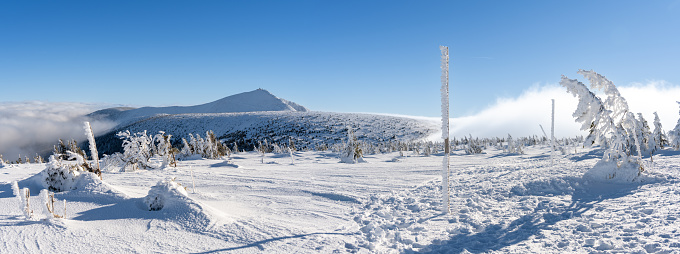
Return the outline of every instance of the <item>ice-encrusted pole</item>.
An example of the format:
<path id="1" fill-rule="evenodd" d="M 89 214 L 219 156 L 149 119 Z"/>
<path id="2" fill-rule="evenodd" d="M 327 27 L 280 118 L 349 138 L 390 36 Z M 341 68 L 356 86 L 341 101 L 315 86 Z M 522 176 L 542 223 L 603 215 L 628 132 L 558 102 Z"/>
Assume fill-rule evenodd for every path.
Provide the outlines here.
<path id="1" fill-rule="evenodd" d="M 450 193 L 449 178 L 450 168 L 449 164 L 450 158 L 449 124 L 449 50 L 447 46 L 440 46 L 441 56 L 441 100 L 442 124 L 442 138 L 444 139 L 445 153 L 443 160 L 442 175 L 442 193 L 443 197 L 442 208 L 444 212 L 449 213 L 450 211 Z"/>
<path id="2" fill-rule="evenodd" d="M 551 126 L 551 165 L 554 165 L 554 150 L 555 146 L 554 129 L 555 109 L 555 99 L 551 99 L 552 101 L 552 107 Z"/>
<path id="3" fill-rule="evenodd" d="M 101 180 L 101 171 L 99 162 L 98 153 L 96 146 L 95 137 L 94 139 L 93 131 L 89 122 L 85 121 L 84 124 L 84 129 L 89 142 L 89 146 L 92 158 L 95 162 L 97 167 L 95 171 L 95 172 L 100 178 Z"/>

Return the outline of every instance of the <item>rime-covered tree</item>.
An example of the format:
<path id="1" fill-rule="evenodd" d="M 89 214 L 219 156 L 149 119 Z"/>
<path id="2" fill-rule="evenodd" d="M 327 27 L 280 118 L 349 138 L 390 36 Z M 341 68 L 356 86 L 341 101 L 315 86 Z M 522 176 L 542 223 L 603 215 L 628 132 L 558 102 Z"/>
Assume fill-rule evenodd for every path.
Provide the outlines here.
<path id="1" fill-rule="evenodd" d="M 560 85 L 566 87 L 568 92 L 580 99 L 576 110 L 573 114 L 577 122 L 582 123 L 581 130 L 588 130 L 589 134 L 584 142 L 587 146 L 598 144 L 605 148 L 603 162 L 616 162 L 617 169 L 626 164 L 635 164 L 638 170 L 638 174 L 644 170 L 640 154 L 641 149 L 640 144 L 644 135 L 643 124 L 629 111 L 627 103 L 613 83 L 603 76 L 592 71 L 579 70 L 578 73 L 590 80 L 591 88 L 602 90 L 607 97 L 604 102 L 583 84 L 577 80 L 563 76 Z"/>
<path id="2" fill-rule="evenodd" d="M 172 150 L 171 139 L 172 135 L 166 135 L 164 131 L 159 131 L 159 133 L 154 136 L 153 143 L 154 154 L 159 156 L 162 160 L 161 168 L 165 168 L 174 160 L 174 156 L 171 150 Z"/>
<path id="3" fill-rule="evenodd" d="M 347 127 L 347 142 L 341 155 L 341 162 L 346 163 L 355 164 L 353 163 L 364 162 L 363 158 L 363 152 L 359 143 L 351 127 Z"/>
<path id="4" fill-rule="evenodd" d="M 116 134 L 119 138 L 123 140 L 123 149 L 124 151 L 122 160 L 127 162 L 127 164 L 133 166 L 133 168 L 152 168 L 149 164 L 149 159 L 152 157 L 153 141 L 152 137 L 148 136 L 146 131 L 137 133 L 131 134 L 129 130 L 125 130 L 127 131 L 122 131 Z"/>
<path id="5" fill-rule="evenodd" d="M 657 112 L 654 112 L 655 119 L 654 120 L 654 130 L 652 134 L 652 138 L 650 140 L 650 147 L 652 154 L 659 150 L 660 150 L 669 145 L 668 138 L 663 130 L 662 125 L 658 116 Z"/>
<path id="6" fill-rule="evenodd" d="M 668 132 L 668 136 L 669 140 L 670 141 L 669 146 L 673 147 L 675 150 L 679 150 L 680 148 L 680 119 L 679 119 L 674 129 Z M 680 106 L 680 102 L 676 102 L 679 104 Z"/>
<path id="7" fill-rule="evenodd" d="M 653 150 L 652 143 L 652 133 L 647 121 L 646 121 L 641 113 L 638 113 L 638 118 L 636 131 L 635 136 L 636 134 L 640 145 L 641 153 L 647 155 L 651 155 Z"/>

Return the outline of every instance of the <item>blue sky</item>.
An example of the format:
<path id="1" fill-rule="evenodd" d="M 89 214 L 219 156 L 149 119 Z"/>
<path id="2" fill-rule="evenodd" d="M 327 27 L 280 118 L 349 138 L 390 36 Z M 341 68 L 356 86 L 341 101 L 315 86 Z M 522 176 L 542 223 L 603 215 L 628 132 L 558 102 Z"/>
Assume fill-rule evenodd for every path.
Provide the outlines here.
<path id="1" fill-rule="evenodd" d="M 1 1 L 0 9 L 0 102 L 36 100 L 155 106 L 200 104 L 237 93 L 263 88 L 280 97 L 299 103 L 313 110 L 343 112 L 369 112 L 429 116 L 439 116 L 439 45 L 449 45 L 451 54 L 452 117 L 477 114 L 502 98 L 516 98 L 531 87 L 558 83 L 562 73 L 575 78 L 577 69 L 593 69 L 620 85 L 662 80 L 670 84 L 680 84 L 680 1 L 670 1 Z"/>

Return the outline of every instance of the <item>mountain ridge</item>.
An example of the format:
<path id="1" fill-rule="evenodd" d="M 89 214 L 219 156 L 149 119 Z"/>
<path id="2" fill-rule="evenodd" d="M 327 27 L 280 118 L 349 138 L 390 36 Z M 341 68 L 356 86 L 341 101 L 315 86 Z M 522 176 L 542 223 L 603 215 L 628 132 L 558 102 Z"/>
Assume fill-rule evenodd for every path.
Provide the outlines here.
<path id="1" fill-rule="evenodd" d="M 268 91 L 262 88 L 251 91 L 237 94 L 229 96 L 210 102 L 198 105 L 190 106 L 149 107 L 134 108 L 126 107 L 121 107 L 109 108 L 96 111 L 86 115 L 94 120 L 107 120 L 117 122 L 119 126 L 128 124 L 154 116 L 166 114 L 170 115 L 181 114 L 228 113 L 275 111 L 309 112 L 309 110 L 305 107 L 296 103 L 277 97 Z"/>

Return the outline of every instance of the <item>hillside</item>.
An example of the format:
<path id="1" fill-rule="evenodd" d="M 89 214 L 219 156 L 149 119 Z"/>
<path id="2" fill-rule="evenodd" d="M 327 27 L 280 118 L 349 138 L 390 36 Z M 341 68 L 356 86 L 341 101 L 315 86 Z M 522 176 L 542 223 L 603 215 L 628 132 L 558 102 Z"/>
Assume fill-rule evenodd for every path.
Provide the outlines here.
<path id="1" fill-rule="evenodd" d="M 308 109 L 298 104 L 277 97 L 266 90 L 261 89 L 242 93 L 230 96 L 211 102 L 199 105 L 191 106 L 153 107 L 131 108 L 110 108 L 97 111 L 88 115 L 88 117 L 98 120 L 108 120 L 116 122 L 122 125 L 126 125 L 136 121 L 157 115 L 164 114 L 212 113 L 256 112 L 263 111 L 283 111 L 306 112 Z"/>
<path id="2" fill-rule="evenodd" d="M 269 111 L 265 112 L 160 115 L 119 127 L 104 135 L 97 137 L 97 142 L 101 154 L 110 154 L 120 151 L 122 142 L 114 134 L 120 131 L 142 132 L 146 130 L 150 134 L 155 134 L 162 130 L 173 136 L 173 143 L 178 146 L 183 138 L 188 138 L 189 133 L 198 134 L 205 136 L 206 131 L 212 130 L 219 139 L 228 144 L 238 143 L 239 147 L 249 149 L 253 144 L 265 140 L 281 144 L 287 144 L 290 137 L 298 149 L 314 148 L 320 145 L 325 145 L 329 146 L 346 141 L 347 129 L 348 125 L 353 128 L 358 139 L 369 142 L 422 140 L 436 133 L 438 129 L 438 123 L 402 117 L 353 113 Z"/>

